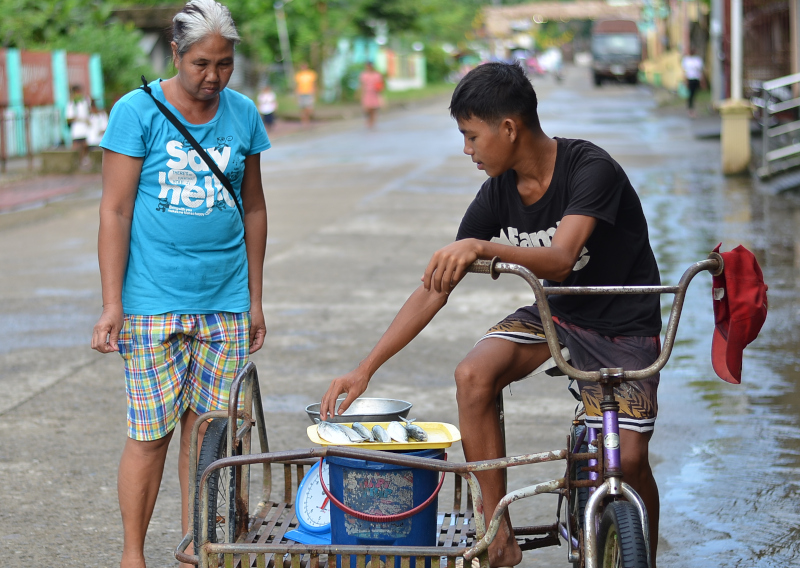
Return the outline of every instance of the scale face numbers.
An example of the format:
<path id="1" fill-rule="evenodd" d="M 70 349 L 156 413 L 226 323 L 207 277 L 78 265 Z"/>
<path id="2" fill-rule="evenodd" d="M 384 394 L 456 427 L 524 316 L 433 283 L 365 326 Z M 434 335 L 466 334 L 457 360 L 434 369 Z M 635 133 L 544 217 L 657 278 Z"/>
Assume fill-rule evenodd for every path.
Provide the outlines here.
<path id="1" fill-rule="evenodd" d="M 297 496 L 296 507 L 296 514 L 301 525 L 307 530 L 317 532 L 327 531 L 330 527 L 330 503 L 321 486 L 319 476 L 319 464 L 315 464 L 304 479 Z M 329 483 L 329 469 L 327 463 L 323 463 L 323 476 L 327 486 Z"/>

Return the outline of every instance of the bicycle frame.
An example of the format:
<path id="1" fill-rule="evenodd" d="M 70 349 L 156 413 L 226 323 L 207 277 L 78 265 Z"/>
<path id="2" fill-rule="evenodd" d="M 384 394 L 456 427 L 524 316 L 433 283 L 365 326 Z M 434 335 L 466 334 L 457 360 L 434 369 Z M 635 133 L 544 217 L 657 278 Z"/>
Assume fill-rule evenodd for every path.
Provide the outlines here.
<path id="1" fill-rule="evenodd" d="M 544 332 L 552 358 L 561 372 L 572 379 L 600 383 L 603 393 L 602 410 L 602 431 L 599 440 L 603 442 L 603 474 L 605 481 L 597 487 L 593 487 L 584 512 L 584 563 L 586 568 L 596 568 L 597 552 L 597 516 L 606 497 L 623 497 L 633 503 L 639 512 L 649 565 L 650 561 L 649 525 L 645 504 L 641 498 L 622 478 L 618 415 L 619 405 L 615 398 L 614 387 L 626 381 L 637 381 L 653 376 L 663 368 L 671 354 L 688 285 L 697 274 L 706 270 L 717 276 L 725 269 L 722 256 L 713 251 L 707 260 L 696 262 L 685 271 L 677 286 L 613 286 L 545 287 L 532 271 L 519 265 L 501 262 L 497 256 L 490 261 L 478 260 L 469 267 L 468 272 L 489 274 L 495 280 L 503 273 L 515 274 L 523 278 L 534 292 Z M 662 350 L 655 362 L 643 369 L 628 371 L 621 368 L 603 368 L 597 371 L 581 371 L 569 364 L 562 355 L 547 297 L 551 295 L 610 295 L 661 294 L 674 294 Z M 597 459 L 589 459 L 590 480 L 596 482 L 599 478 Z M 596 428 L 587 428 L 590 443 L 598 440 Z M 583 443 L 581 439 L 572 450 L 573 456 Z M 573 545 L 567 522 L 566 540 Z M 504 498 L 496 509 L 508 507 Z M 577 560 L 571 552 L 569 560 Z M 493 531 L 491 525 L 487 535 Z"/>

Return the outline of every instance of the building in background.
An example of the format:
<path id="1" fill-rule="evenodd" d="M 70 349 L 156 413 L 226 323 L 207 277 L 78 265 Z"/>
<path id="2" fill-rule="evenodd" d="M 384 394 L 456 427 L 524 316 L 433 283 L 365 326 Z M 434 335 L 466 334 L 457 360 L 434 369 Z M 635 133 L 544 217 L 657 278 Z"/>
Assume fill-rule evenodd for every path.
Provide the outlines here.
<path id="1" fill-rule="evenodd" d="M 71 143 L 65 113 L 72 85 L 78 85 L 94 100 L 98 107 L 103 108 L 104 90 L 100 54 L 67 53 L 61 50 L 36 52 L 14 49 L 0 49 L 0 165 L 4 165 L 6 158 L 36 154 L 43 150 Z"/>

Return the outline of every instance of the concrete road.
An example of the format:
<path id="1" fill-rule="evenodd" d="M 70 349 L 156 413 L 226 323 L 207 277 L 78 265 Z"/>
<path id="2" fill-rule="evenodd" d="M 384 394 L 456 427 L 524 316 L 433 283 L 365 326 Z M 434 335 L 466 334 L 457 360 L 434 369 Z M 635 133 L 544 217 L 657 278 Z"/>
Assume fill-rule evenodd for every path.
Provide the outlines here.
<path id="1" fill-rule="evenodd" d="M 343 122 L 279 140 L 263 157 L 264 184 L 269 210 L 270 235 L 265 272 L 264 306 L 269 332 L 265 348 L 253 357 L 260 374 L 272 450 L 307 447 L 305 405 L 318 400 L 332 378 L 351 369 L 364 357 L 418 283 L 431 252 L 453 240 L 461 215 L 485 178 L 461 152 L 462 140 L 443 100 L 383 116 L 376 131 L 368 132 L 360 121 Z M 98 186 L 44 208 L 0 216 L 0 479 L 0 551 L 4 566 L 108 567 L 119 563 L 121 528 L 116 497 L 116 468 L 125 436 L 125 399 L 121 358 L 115 355 L 101 356 L 88 349 L 90 333 L 101 304 L 96 255 Z M 694 142 L 689 121 L 680 114 L 658 113 L 652 93 L 645 87 L 611 86 L 592 90 L 587 70 L 571 69 L 564 83 L 534 79 L 540 97 L 543 127 L 549 135 L 589 138 L 609 150 L 623 165 L 642 194 L 660 260 L 667 262 L 666 281 L 673 282 L 689 261 L 705 257 L 706 241 L 675 255 L 670 235 L 680 221 L 664 212 L 672 189 L 659 191 L 662 178 L 685 170 L 716 173 L 716 142 Z M 410 400 L 418 420 L 457 422 L 452 374 L 456 364 L 488 327 L 532 298 L 524 283 L 508 275 L 497 281 L 473 274 L 460 285 L 446 308 L 420 336 L 376 375 L 367 394 Z M 505 397 L 509 453 L 525 453 L 563 446 L 574 404 L 563 381 L 536 379 L 513 385 Z M 170 456 L 147 542 L 148 566 L 175 566 L 171 552 L 180 539 L 178 485 L 174 450 Z M 701 416 L 706 406 L 671 390 L 662 404 L 672 415 L 653 441 L 657 476 L 666 486 L 680 474 L 686 448 L 676 447 L 669 432 L 691 435 L 705 423 L 677 418 L 676 410 L 690 408 Z M 679 518 L 662 532 L 663 566 L 693 566 L 693 558 L 681 552 L 698 539 L 685 540 Z M 515 524 L 552 523 L 556 500 L 547 496 L 513 505 Z M 561 476 L 562 467 L 543 465 L 510 472 L 511 488 Z M 566 562 L 565 547 L 527 553 L 523 565 L 556 566 Z M 449 451 L 450 460 L 463 459 L 458 446 Z"/>

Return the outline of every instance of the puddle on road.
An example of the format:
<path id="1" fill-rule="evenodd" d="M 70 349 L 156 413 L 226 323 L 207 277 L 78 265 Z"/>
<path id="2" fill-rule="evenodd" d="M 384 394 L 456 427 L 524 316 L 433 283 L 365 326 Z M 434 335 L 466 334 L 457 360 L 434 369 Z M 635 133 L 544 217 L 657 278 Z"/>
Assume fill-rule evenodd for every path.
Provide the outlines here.
<path id="1" fill-rule="evenodd" d="M 800 359 L 798 352 L 800 237 L 797 200 L 791 196 L 768 196 L 755 193 L 746 178 L 725 179 L 714 170 L 638 171 L 638 186 L 651 227 L 651 239 L 665 283 L 675 283 L 691 262 L 702 259 L 721 240 L 726 251 L 741 243 L 756 254 L 768 285 L 770 303 L 767 321 L 758 339 L 744 353 L 743 385 L 729 385 L 715 377 L 709 361 L 713 324 L 708 275 L 701 275 L 692 283 L 673 356 L 662 376 L 666 396 L 678 389 L 704 407 L 705 415 L 688 414 L 680 419 L 694 423 L 697 438 L 669 443 L 666 455 L 677 467 L 662 484 L 662 548 L 659 561 L 667 566 L 703 566 L 782 567 L 792 565 L 800 555 L 800 398 Z"/>

